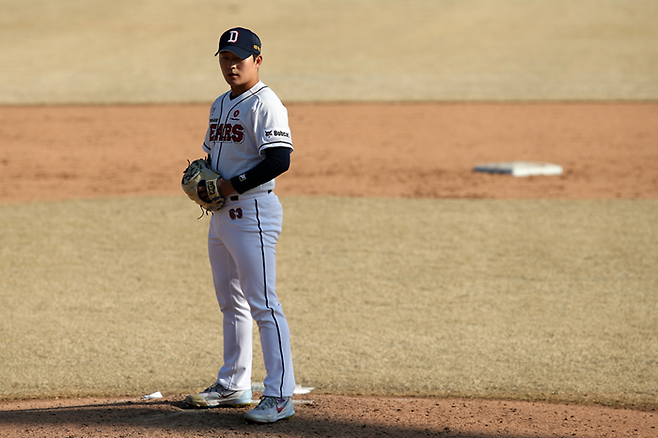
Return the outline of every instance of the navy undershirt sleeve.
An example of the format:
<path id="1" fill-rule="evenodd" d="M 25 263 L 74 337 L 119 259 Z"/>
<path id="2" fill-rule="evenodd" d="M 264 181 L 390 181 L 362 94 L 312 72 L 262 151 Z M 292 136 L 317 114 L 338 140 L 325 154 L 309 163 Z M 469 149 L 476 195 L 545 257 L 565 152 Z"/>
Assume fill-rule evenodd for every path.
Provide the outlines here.
<path id="1" fill-rule="evenodd" d="M 239 195 L 249 190 L 267 182 L 275 178 L 289 169 L 290 165 L 290 156 L 292 149 L 285 147 L 273 147 L 265 150 L 265 158 L 253 168 L 241 175 L 231 178 L 231 183 Z"/>

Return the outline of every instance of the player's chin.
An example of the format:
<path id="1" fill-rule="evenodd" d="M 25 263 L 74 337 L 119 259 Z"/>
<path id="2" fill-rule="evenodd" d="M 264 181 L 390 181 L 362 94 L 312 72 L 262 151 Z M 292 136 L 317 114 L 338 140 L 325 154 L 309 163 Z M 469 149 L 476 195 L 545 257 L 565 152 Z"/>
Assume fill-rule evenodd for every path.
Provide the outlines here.
<path id="1" fill-rule="evenodd" d="M 225 80 L 231 84 L 235 84 L 239 83 L 240 79 L 240 78 L 238 75 L 234 74 L 229 74 L 225 75 Z"/>

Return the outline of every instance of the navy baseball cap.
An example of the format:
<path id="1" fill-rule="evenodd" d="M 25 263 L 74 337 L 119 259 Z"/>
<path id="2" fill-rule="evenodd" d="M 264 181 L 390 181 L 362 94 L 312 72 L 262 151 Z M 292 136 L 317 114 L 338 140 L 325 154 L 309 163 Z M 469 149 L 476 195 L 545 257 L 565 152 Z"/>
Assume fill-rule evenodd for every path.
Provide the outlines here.
<path id="1" fill-rule="evenodd" d="M 242 59 L 245 59 L 253 55 L 260 55 L 261 51 L 261 42 L 258 36 L 250 30 L 245 28 L 237 27 L 228 30 L 223 33 L 220 38 L 218 51 L 215 54 L 216 57 L 221 51 L 230 51 Z"/>

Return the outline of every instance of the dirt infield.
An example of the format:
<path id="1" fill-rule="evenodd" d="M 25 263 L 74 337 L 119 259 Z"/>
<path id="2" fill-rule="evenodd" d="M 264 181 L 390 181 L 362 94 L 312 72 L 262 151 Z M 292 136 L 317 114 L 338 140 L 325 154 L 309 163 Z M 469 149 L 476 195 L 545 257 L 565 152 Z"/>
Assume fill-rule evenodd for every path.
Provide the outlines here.
<path id="1" fill-rule="evenodd" d="M 506 199 L 658 199 L 658 153 L 658 104 L 435 104 L 289 105 L 296 146 L 291 172 L 281 178 L 276 192 L 285 196 L 343 195 L 352 196 Z M 314 401 L 311 405 L 298 405 L 295 419 L 274 426 L 258 427 L 244 425 L 239 410 L 189 411 L 180 404 L 184 394 L 150 402 L 137 399 L 80 399 L 0 402 L 0 435 L 10 437 L 35 436 L 370 436 L 451 436 L 456 437 L 655 436 L 658 419 L 654 410 L 629 410 L 603 406 L 511 401 L 333 396 L 313 393 L 295 398 Z M 119 196 L 179 194 L 178 177 L 185 159 L 197 156 L 207 108 L 201 105 L 167 106 L 27 107 L 1 107 L 0 202 L 12 203 Z M 558 163 L 566 168 L 562 176 L 521 178 L 473 173 L 475 163 L 510 160 L 534 160 Z M 26 171 L 42 178 L 17 190 L 14 184 Z M 39 125 L 39 136 L 30 126 Z"/>
<path id="2" fill-rule="evenodd" d="M 629 411 L 603 407 L 509 401 L 359 397 L 318 395 L 302 397 L 314 404 L 296 406 L 296 414 L 292 419 L 272 425 L 260 426 L 245 424 L 241 414 L 247 409 L 188 410 L 177 397 L 147 401 L 136 399 L 72 399 L 48 401 L 22 401 L 14 403 L 0 402 L 0 435 L 7 438 L 30 437 L 260 437 L 425 437 L 430 436 L 472 438 L 507 437 L 511 438 L 550 437 L 655 437 L 658 427 L 656 412 Z"/>
<path id="3" fill-rule="evenodd" d="M 658 159 L 658 103 L 436 104 L 288 104 L 296 149 L 291 171 L 276 181 L 279 196 L 333 196 L 513 199 L 658 199 L 658 177 L 655 170 Z M 179 178 L 187 159 L 200 157 L 208 105 L 156 105 L 147 106 L 60 106 L 0 107 L 0 139 L 0 202 L 25 202 L 115 196 L 180 194 Z M 563 166 L 563 176 L 514 178 L 473 172 L 475 164 L 502 161 L 541 161 Z M 26 171 L 40 176 L 17 191 L 14 184 Z"/>

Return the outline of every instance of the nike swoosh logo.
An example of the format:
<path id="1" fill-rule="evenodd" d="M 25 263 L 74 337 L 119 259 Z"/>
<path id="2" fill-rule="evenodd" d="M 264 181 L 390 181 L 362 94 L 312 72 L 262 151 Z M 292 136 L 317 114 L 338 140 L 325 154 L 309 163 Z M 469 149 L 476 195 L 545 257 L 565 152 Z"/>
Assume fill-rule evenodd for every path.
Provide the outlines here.
<path id="1" fill-rule="evenodd" d="M 285 402 L 284 404 L 279 407 L 279 406 L 276 407 L 277 413 L 279 413 L 284 409 L 285 405 Z"/>

